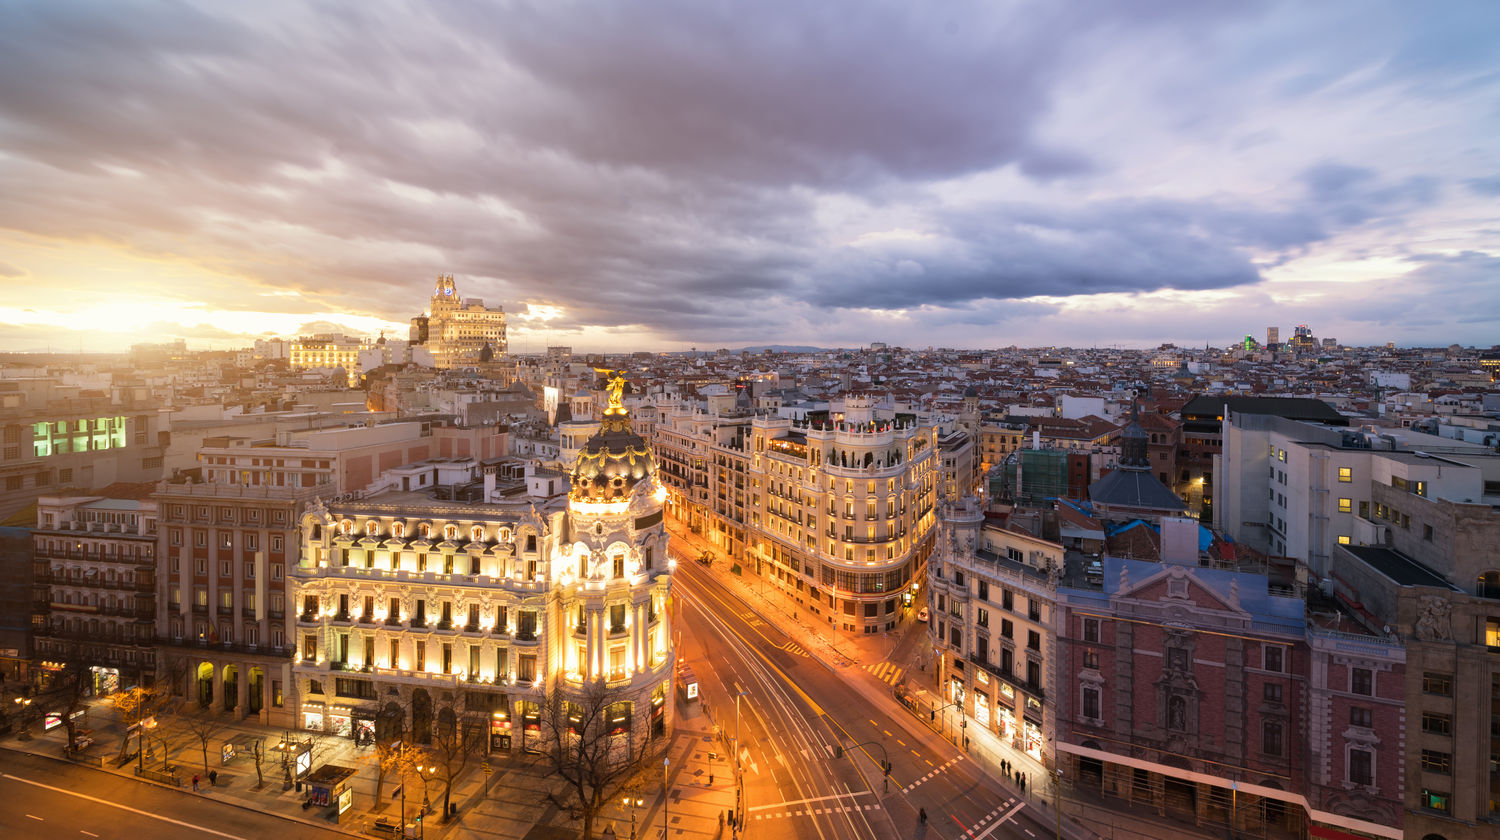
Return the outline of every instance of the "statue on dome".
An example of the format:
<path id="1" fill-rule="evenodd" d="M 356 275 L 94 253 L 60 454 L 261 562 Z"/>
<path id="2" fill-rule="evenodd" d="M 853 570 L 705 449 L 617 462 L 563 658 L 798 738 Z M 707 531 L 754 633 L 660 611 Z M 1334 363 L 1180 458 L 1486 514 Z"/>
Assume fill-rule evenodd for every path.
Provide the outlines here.
<path id="1" fill-rule="evenodd" d="M 618 413 L 623 411 L 623 393 L 626 381 L 619 370 L 595 368 L 596 372 L 606 377 L 606 389 L 609 395 L 607 410 L 612 413 Z"/>

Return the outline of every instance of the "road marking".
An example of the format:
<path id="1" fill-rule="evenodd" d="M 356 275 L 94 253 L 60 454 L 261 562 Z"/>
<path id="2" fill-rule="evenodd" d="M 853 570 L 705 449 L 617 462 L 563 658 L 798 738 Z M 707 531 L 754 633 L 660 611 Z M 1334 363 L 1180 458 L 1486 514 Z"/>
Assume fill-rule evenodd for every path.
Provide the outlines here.
<path id="1" fill-rule="evenodd" d="M 935 766 L 932 761 L 924 759 L 926 763 L 930 766 Z"/>
<path id="2" fill-rule="evenodd" d="M 852 793 L 835 794 L 827 796 L 790 801 L 758 806 L 752 806 L 744 809 L 748 812 L 760 810 L 767 810 L 773 808 L 782 808 L 793 805 L 799 805 L 832 800 L 854 798 L 860 796 L 874 796 L 873 791 L 857 791 Z"/>
<path id="3" fill-rule="evenodd" d="M 165 822 L 233 840 L 247 840 L 246 838 L 218 831 L 201 826 L 122 805 L 111 801 L 40 783 L 8 774 L 0 774 L 0 777 L 36 787 L 71 796 Z"/>
<path id="4" fill-rule="evenodd" d="M 904 741 L 900 740 L 901 739 L 896 739 L 896 743 L 899 745 L 904 747 L 907 746 Z"/>
<path id="5" fill-rule="evenodd" d="M 887 730 L 882 730 L 883 734 L 888 737 L 892 736 L 891 735 L 891 732 Z"/>
<path id="6" fill-rule="evenodd" d="M 32 819 L 39 821 L 45 821 L 44 818 L 29 814 L 26 814 L 25 816 Z"/>
<path id="7" fill-rule="evenodd" d="M 93 837 L 99 837 L 100 835 L 84 830 L 80 830 L 80 833 Z"/>
<path id="8" fill-rule="evenodd" d="M 1036 836 L 1031 830 L 1027 829 L 1023 829 L 1027 835 L 1031 837 L 1035 837 Z"/>

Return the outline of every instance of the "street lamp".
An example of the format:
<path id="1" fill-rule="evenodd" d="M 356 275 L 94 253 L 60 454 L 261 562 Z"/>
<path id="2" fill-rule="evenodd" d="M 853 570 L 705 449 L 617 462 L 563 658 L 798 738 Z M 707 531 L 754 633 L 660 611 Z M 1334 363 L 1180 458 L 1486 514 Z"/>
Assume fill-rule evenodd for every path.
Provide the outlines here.
<path id="1" fill-rule="evenodd" d="M 1061 787 L 1064 769 L 1059 765 L 1056 769 L 1056 788 L 1054 792 L 1054 796 L 1056 817 L 1056 840 L 1061 840 L 1061 820 L 1060 805 L 1062 793 Z"/>
<path id="2" fill-rule="evenodd" d="M 630 840 L 636 840 L 636 834 L 637 830 L 636 825 L 636 812 L 639 807 L 644 804 L 644 799 L 632 796 L 627 796 L 622 799 L 622 804 L 630 808 L 632 821 L 631 828 Z"/>
<path id="3" fill-rule="evenodd" d="M 732 834 L 737 837 L 738 827 L 743 821 L 743 783 L 740 741 L 740 699 L 750 693 L 745 690 L 740 690 L 735 696 L 734 766 L 733 770 L 734 774 L 736 798 L 734 815 L 735 819 Z"/>
<path id="4" fill-rule="evenodd" d="M 668 785 L 668 770 L 670 762 L 668 757 L 663 756 L 663 835 L 664 840 L 668 837 L 669 827 L 669 807 L 670 799 Z"/>
<path id="5" fill-rule="evenodd" d="M 31 740 L 31 735 L 29 730 L 30 720 L 30 715 L 29 708 L 33 701 L 29 698 L 16 697 L 14 701 L 18 706 L 18 717 L 20 718 L 21 726 L 20 740 L 27 741 Z"/>

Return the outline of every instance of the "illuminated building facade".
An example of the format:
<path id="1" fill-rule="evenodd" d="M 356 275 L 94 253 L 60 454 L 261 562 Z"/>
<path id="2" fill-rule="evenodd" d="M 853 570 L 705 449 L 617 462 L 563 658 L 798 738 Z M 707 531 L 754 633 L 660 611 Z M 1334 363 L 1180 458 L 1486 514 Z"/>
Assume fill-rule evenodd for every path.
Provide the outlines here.
<path id="1" fill-rule="evenodd" d="M 929 587 L 926 602 L 932 612 L 928 630 L 934 651 L 935 680 L 945 703 L 957 704 L 968 726 L 985 729 L 1038 762 L 1049 761 L 1054 726 L 1047 691 L 1053 679 L 1056 639 L 1051 627 L 1056 601 L 1058 577 L 1065 563 L 1062 545 L 993 522 L 987 528 L 984 511 L 976 497 L 942 505 L 942 524 L 928 575 Z"/>
<path id="2" fill-rule="evenodd" d="M 37 589 L 47 594 L 36 601 L 42 612 L 34 617 L 36 658 L 48 663 L 76 662 L 89 667 L 94 692 L 102 694 L 135 684 L 148 684 L 155 667 L 154 635 L 157 503 L 149 496 L 155 485 L 114 485 L 115 492 L 104 496 L 41 497 L 38 501 L 37 526 L 32 532 Z"/>
<path id="3" fill-rule="evenodd" d="M 339 335 L 316 335 L 299 337 L 292 342 L 289 354 L 289 363 L 294 369 L 342 368 L 346 371 L 352 384 L 357 378 L 360 370 L 360 353 L 371 349 L 372 344 L 362 339 Z"/>
<path id="4" fill-rule="evenodd" d="M 878 409 L 868 397 L 846 399 L 842 413 L 800 421 L 771 416 L 753 418 L 750 427 L 747 557 L 791 597 L 845 632 L 868 634 L 893 629 L 909 604 L 913 585 L 923 578 L 937 518 L 934 509 L 943 467 L 936 453 L 937 429 L 914 415 L 901 415 Z"/>
<path id="5" fill-rule="evenodd" d="M 486 348 L 492 359 L 497 359 L 507 351 L 505 312 L 502 307 L 487 308 L 481 298 L 461 299 L 452 275 L 438 276 L 430 306 L 430 314 L 413 319 L 413 342 L 426 342 L 437 368 L 442 369 L 472 365 L 492 360 L 485 358 Z"/>
<path id="6" fill-rule="evenodd" d="M 309 503 L 363 487 L 405 465 L 438 459 L 460 462 L 497 457 L 506 450 L 506 435 L 493 427 L 469 428 L 414 422 L 283 434 L 277 439 L 207 438 L 198 456 L 200 466 L 159 484 L 156 494 L 160 515 L 157 576 L 163 586 L 156 619 L 159 670 L 174 689 L 206 709 L 281 727 L 293 724 L 291 657 L 296 641 L 290 630 L 288 579 L 299 558 L 299 522 Z M 437 481 L 436 467 L 401 477 L 411 487 L 425 487 Z"/>
<path id="7" fill-rule="evenodd" d="M 602 684 L 612 697 L 606 714 L 612 734 L 633 750 L 670 732 L 673 664 L 668 607 L 671 571 L 653 458 L 645 441 L 634 433 L 616 388 L 601 427 L 581 450 L 566 496 L 551 471 L 527 471 L 525 492 L 496 473 L 508 465 L 484 465 L 482 490 L 472 501 L 442 500 L 428 490 L 391 488 L 315 504 L 302 519 L 303 559 L 292 574 L 297 652 L 294 666 L 301 727 L 343 735 L 373 735 L 379 725 L 410 733 L 418 743 L 430 741 L 435 718 L 488 727 L 492 752 L 539 746 L 548 702 L 582 696 Z"/>

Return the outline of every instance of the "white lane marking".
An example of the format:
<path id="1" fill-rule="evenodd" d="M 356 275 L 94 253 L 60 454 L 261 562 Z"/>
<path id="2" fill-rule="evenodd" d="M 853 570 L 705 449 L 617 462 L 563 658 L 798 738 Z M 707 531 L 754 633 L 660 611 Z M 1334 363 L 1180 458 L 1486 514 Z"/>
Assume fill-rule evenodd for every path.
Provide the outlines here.
<path id="1" fill-rule="evenodd" d="M 100 835 L 84 830 L 80 830 L 80 833 L 93 837 L 99 837 Z"/>
<path id="2" fill-rule="evenodd" d="M 190 823 L 177 820 L 146 811 L 136 809 L 103 799 L 48 785 L 7 774 L 0 774 L 0 778 L 7 779 L 36 787 L 71 796 L 165 822 L 232 840 L 247 840 L 247 838 L 218 831 Z"/>
<path id="3" fill-rule="evenodd" d="M 873 791 L 858 791 L 853 793 L 836 794 L 828 796 L 776 803 L 768 805 L 752 806 L 745 809 L 747 811 L 767 810 L 773 808 L 779 808 L 788 806 L 840 799 L 854 798 L 860 796 L 874 796 Z"/>
<path id="4" fill-rule="evenodd" d="M 39 821 L 45 821 L 44 818 L 29 814 L 26 814 L 25 816 L 32 819 Z"/>

